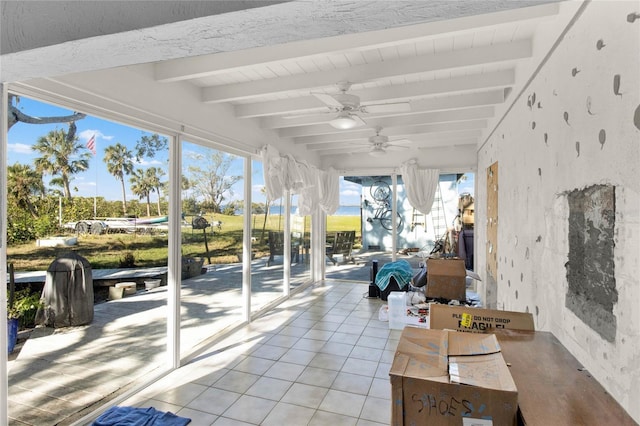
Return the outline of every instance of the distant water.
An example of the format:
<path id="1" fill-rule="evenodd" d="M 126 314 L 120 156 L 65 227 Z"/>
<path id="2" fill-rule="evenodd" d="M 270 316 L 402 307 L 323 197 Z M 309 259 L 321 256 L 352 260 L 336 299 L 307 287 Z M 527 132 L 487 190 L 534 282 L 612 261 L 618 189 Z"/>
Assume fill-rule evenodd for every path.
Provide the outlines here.
<path id="1" fill-rule="evenodd" d="M 338 210 L 332 215 L 341 216 L 360 216 L 360 206 L 356 205 L 357 206 L 339 206 Z M 270 206 L 270 215 L 280 215 L 283 210 L 283 206 Z M 297 207 L 292 206 L 291 211 L 292 214 L 295 214 Z"/>

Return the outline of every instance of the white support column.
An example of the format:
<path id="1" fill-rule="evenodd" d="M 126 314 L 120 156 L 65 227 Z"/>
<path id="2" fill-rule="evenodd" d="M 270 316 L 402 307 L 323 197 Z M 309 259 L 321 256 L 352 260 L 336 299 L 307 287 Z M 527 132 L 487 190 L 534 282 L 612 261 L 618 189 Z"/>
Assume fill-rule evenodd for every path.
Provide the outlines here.
<path id="1" fill-rule="evenodd" d="M 6 243 L 7 227 L 6 223 L 7 213 L 7 159 L 8 127 L 6 106 L 8 105 L 8 91 L 7 84 L 0 84 L 0 93 L 1 91 L 0 103 L 1 107 L 0 112 L 0 268 L 1 276 L 6 277 L 7 268 L 6 253 Z M 0 414 L 0 424 L 8 424 L 8 367 L 7 312 L 7 286 L 4 284 L 0 286 Z"/>
<path id="2" fill-rule="evenodd" d="M 252 194 L 251 190 L 252 186 L 252 161 L 250 156 L 245 158 L 244 171 L 244 202 L 243 225 L 243 271 L 242 286 L 243 308 L 243 321 L 250 322 L 251 318 L 251 268 L 252 250 L 251 235 L 252 225 L 251 221 L 252 215 Z"/>
<path id="3" fill-rule="evenodd" d="M 391 176 L 392 180 L 392 242 L 392 261 L 396 262 L 397 258 L 397 236 L 398 238 L 397 229 L 398 222 L 397 219 L 398 218 L 397 211 L 397 174 L 393 172 Z"/>
<path id="4" fill-rule="evenodd" d="M 286 190 L 284 193 L 284 212 L 281 213 L 284 215 L 284 235 L 283 242 L 284 246 L 283 251 L 283 268 L 284 272 L 283 287 L 283 295 L 288 298 L 290 294 L 291 258 L 291 237 L 290 226 L 291 196 L 290 191 Z"/>
<path id="5" fill-rule="evenodd" d="M 325 280 L 326 268 L 326 263 L 325 259 L 326 255 L 326 213 L 319 206 L 312 220 L 312 249 L 313 253 L 312 260 L 312 277 L 314 282 Z"/>
<path id="6" fill-rule="evenodd" d="M 169 368 L 174 369 L 180 367 L 180 323 L 181 315 L 180 306 L 181 272 L 182 263 L 181 256 L 181 187 L 182 151 L 181 146 L 182 142 L 180 134 L 170 137 L 169 154 L 169 180 L 170 184 L 169 199 L 169 226 L 168 251 L 167 296 L 168 311 L 167 320 L 167 362 Z"/>

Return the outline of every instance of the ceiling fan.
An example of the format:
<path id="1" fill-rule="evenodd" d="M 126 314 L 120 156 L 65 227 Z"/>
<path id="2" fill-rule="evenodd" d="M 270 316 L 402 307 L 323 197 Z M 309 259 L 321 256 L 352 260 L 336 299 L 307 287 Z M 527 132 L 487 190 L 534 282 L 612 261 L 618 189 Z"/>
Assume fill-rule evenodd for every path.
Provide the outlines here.
<path id="1" fill-rule="evenodd" d="M 375 127 L 376 134 L 368 138 L 368 143 L 369 147 L 368 151 L 371 156 L 381 156 L 385 155 L 387 150 L 400 150 L 409 149 L 409 147 L 403 145 L 411 143 L 410 139 L 405 139 L 389 140 L 389 137 L 385 135 L 381 135 L 382 127 Z"/>
<path id="2" fill-rule="evenodd" d="M 406 112 L 411 110 L 409 102 L 385 103 L 362 105 L 360 103 L 360 98 L 356 95 L 347 93 L 351 86 L 351 82 L 342 82 L 337 84 L 340 92 L 336 94 L 316 93 L 311 93 L 317 98 L 330 108 L 330 112 L 338 113 L 336 117 L 329 121 L 330 125 L 338 129 L 345 130 L 361 126 L 366 124 L 357 113 L 383 113 Z"/>

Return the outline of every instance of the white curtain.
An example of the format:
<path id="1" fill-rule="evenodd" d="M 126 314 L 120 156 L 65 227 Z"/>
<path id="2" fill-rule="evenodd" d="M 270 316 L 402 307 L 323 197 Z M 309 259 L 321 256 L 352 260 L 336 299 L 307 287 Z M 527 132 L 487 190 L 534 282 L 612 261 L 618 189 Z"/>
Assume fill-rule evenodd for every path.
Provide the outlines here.
<path id="1" fill-rule="evenodd" d="M 420 170 L 415 159 L 413 159 L 401 164 L 400 170 L 405 187 L 407 198 L 410 204 L 419 211 L 424 214 L 429 214 L 431 210 L 435 195 L 439 179 L 439 169 L 426 169 Z"/>
<path id="2" fill-rule="evenodd" d="M 297 214 L 303 216 L 311 214 L 318 205 L 328 214 L 332 214 L 337 210 L 339 203 L 339 179 L 336 171 L 332 168 L 328 173 L 302 162 L 297 162 L 293 156 L 289 155 L 283 156 L 273 147 L 266 145 L 261 150 L 264 178 L 267 195 L 270 200 L 278 199 L 284 195 L 284 190 L 288 190 L 294 194 L 298 194 L 298 204 Z"/>
<path id="3" fill-rule="evenodd" d="M 261 151 L 261 156 L 263 164 L 263 173 L 266 193 L 269 200 L 277 200 L 283 196 L 283 179 L 282 160 L 277 149 L 269 145 L 265 145 Z"/>
<path id="4" fill-rule="evenodd" d="M 298 163 L 298 171 L 302 179 L 301 182 L 302 184 L 300 188 L 293 192 L 299 195 L 298 196 L 297 214 L 300 216 L 310 215 L 317 205 L 319 200 L 317 184 L 317 177 L 319 170 L 305 163 Z"/>
<path id="5" fill-rule="evenodd" d="M 328 171 L 319 171 L 318 176 L 319 200 L 319 205 L 326 214 L 330 215 L 336 212 L 339 206 L 339 177 L 337 172 L 331 167 Z"/>

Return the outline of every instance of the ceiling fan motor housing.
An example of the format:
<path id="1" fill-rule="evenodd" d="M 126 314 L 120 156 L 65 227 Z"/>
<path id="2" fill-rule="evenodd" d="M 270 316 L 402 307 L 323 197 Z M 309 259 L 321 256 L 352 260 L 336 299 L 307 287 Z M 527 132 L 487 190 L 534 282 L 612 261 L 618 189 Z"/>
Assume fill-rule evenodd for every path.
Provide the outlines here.
<path id="1" fill-rule="evenodd" d="M 373 144 L 380 145 L 384 144 L 388 142 L 388 137 L 384 135 L 374 135 L 369 138 L 369 141 Z"/>

